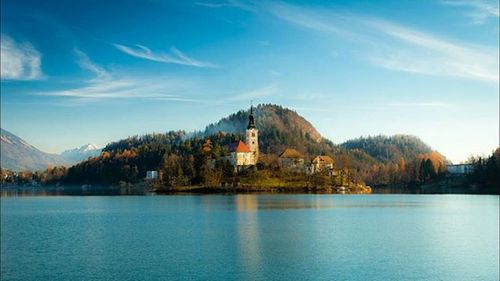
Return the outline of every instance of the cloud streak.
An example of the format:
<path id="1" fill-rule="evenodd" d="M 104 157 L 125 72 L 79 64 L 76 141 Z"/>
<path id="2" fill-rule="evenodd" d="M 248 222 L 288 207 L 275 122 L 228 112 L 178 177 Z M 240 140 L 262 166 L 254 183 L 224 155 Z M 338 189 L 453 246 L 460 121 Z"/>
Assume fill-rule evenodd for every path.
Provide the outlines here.
<path id="1" fill-rule="evenodd" d="M 73 88 L 41 92 L 34 94 L 37 95 L 61 98 L 63 102 L 68 102 L 73 105 L 80 103 L 97 102 L 105 100 L 139 100 L 143 101 L 147 100 L 189 102 L 202 102 L 199 100 L 191 98 L 178 94 L 186 91 L 190 84 L 183 80 L 157 76 L 145 78 L 139 76 L 129 77 L 110 72 L 94 62 L 82 51 L 75 47 L 74 52 L 77 58 L 76 62 L 81 68 L 94 74 L 93 78 L 86 81 L 81 85 Z"/>
<path id="2" fill-rule="evenodd" d="M 469 9 L 466 15 L 469 16 L 474 24 L 484 24 L 489 17 L 498 18 L 500 15 L 498 1 L 471 0 L 446 0 L 440 2 L 444 5 L 467 8 Z"/>
<path id="3" fill-rule="evenodd" d="M 151 79 L 145 79 L 122 77 L 124 78 L 114 78 L 106 80 L 94 80 L 79 87 L 68 89 L 53 91 L 38 93 L 38 95 L 48 96 L 71 99 L 72 101 L 89 102 L 95 102 L 105 100 L 147 100 L 168 101 L 191 102 L 200 102 L 199 100 L 183 96 L 177 93 L 185 91 L 181 82 L 171 79 L 162 79 L 158 77 Z"/>
<path id="4" fill-rule="evenodd" d="M 76 49 L 75 47 L 74 52 L 77 57 L 77 64 L 83 69 L 89 71 L 95 75 L 97 80 L 107 80 L 111 78 L 111 75 L 105 69 L 91 61 L 87 54 L 83 52 L 77 48 Z"/>
<path id="5" fill-rule="evenodd" d="M 450 76 L 466 78 L 498 83 L 499 78 L 498 65 L 498 49 L 484 46 L 467 45 L 438 38 L 432 35 L 424 33 L 383 21 L 375 20 L 367 21 L 367 24 L 403 44 L 396 48 L 389 48 L 390 51 L 377 55 L 372 56 L 371 60 L 388 69 L 439 76 Z"/>
<path id="6" fill-rule="evenodd" d="M 200 97 L 200 95 L 209 96 L 210 92 L 206 93 L 207 85 L 199 81 L 191 79 L 185 79 L 156 75 L 146 77 L 136 76 L 126 76 L 108 71 L 94 62 L 82 51 L 75 47 L 74 52 L 77 58 L 76 62 L 81 68 L 94 74 L 96 76 L 84 82 L 82 85 L 71 88 L 52 91 L 48 91 L 35 93 L 34 95 L 58 98 L 62 105 L 78 105 L 95 102 L 110 101 L 165 101 L 195 103 L 200 103 L 208 105 L 216 105 L 231 102 L 236 102 L 269 96 L 277 93 L 277 86 L 273 84 L 253 90 L 241 93 L 231 94 L 223 98 L 217 100 Z"/>
<path id="7" fill-rule="evenodd" d="M 170 64 L 177 64 L 197 67 L 204 68 L 211 68 L 218 67 L 217 65 L 207 62 L 200 61 L 193 58 L 189 57 L 176 48 L 174 47 L 170 48 L 170 54 L 162 53 L 158 53 L 154 52 L 147 47 L 142 45 L 128 46 L 123 45 L 119 44 L 111 44 L 115 47 L 122 52 L 131 56 L 149 60 L 159 62 Z"/>
<path id="8" fill-rule="evenodd" d="M 281 3 L 275 3 L 267 7 L 272 14 L 289 23 L 320 33 L 328 40 L 336 40 L 341 39 L 353 41 L 358 43 L 359 52 L 369 61 L 381 67 L 392 70 L 438 76 L 450 76 L 498 83 L 498 48 L 475 45 L 470 45 L 441 38 L 431 34 L 419 31 L 400 25 L 379 19 L 337 13 L 332 11 L 318 10 Z"/>
<path id="9" fill-rule="evenodd" d="M 6 34 L 1 34 L 1 51 L 0 55 L 1 75 L 0 74 L 2 80 L 35 80 L 42 79 L 44 76 L 41 69 L 41 54 L 28 42 L 18 43 Z"/>

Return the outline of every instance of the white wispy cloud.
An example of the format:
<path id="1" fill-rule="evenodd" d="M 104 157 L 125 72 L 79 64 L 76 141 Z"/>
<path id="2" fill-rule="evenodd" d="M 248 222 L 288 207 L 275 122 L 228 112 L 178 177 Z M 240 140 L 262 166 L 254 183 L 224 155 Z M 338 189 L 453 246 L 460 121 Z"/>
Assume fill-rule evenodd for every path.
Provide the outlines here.
<path id="1" fill-rule="evenodd" d="M 0 42 L 1 48 L 0 59 L 1 71 L 1 80 L 35 80 L 43 78 L 44 76 L 41 69 L 41 54 L 35 49 L 31 43 L 27 42 L 19 43 L 7 35 L 2 33 Z"/>
<path id="2" fill-rule="evenodd" d="M 170 52 L 169 54 L 157 52 L 154 52 L 147 47 L 142 45 L 128 46 L 123 45 L 119 44 L 111 44 L 119 50 L 129 55 L 136 57 L 158 62 L 166 63 L 171 64 L 178 64 L 199 67 L 210 67 L 208 68 L 218 67 L 217 65 L 207 62 L 205 62 L 189 57 L 174 47 L 170 48 Z"/>
<path id="3" fill-rule="evenodd" d="M 357 43 L 364 57 L 376 65 L 392 70 L 439 76 L 450 76 L 498 83 L 499 77 L 498 48 L 467 44 L 446 39 L 427 33 L 376 18 L 362 17 L 358 15 L 347 15 L 332 11 L 314 9 L 282 3 L 267 5 L 270 12 L 280 18 L 292 24 L 321 33 L 325 38 L 334 40 L 339 38 Z"/>
<path id="4" fill-rule="evenodd" d="M 356 33 L 352 32 L 347 23 L 350 19 L 350 17 L 346 17 L 338 13 L 324 9 L 308 8 L 301 6 L 289 4 L 282 2 L 271 2 L 266 5 L 262 6 L 273 15 L 285 21 L 298 26 L 320 32 L 339 35 L 348 38 L 356 37 Z"/>
<path id="5" fill-rule="evenodd" d="M 91 102 L 96 102 L 104 100 L 135 100 L 142 101 L 147 100 L 168 101 L 191 102 L 201 102 L 201 100 L 188 97 L 182 94 L 186 92 L 190 85 L 188 81 L 168 77 L 158 76 L 147 77 L 135 76 L 131 77 L 108 71 L 101 66 L 92 61 L 87 54 L 75 47 L 74 52 L 77 58 L 76 62 L 81 68 L 94 74 L 94 77 L 85 81 L 81 85 L 71 88 L 40 92 L 35 95 L 55 97 L 59 98 L 62 104 L 70 104 L 72 105 Z"/>
<path id="6" fill-rule="evenodd" d="M 74 52 L 77 57 L 77 63 L 83 69 L 89 71 L 96 76 L 84 82 L 80 85 L 71 88 L 33 93 L 36 95 L 58 98 L 59 104 L 73 106 L 95 102 L 110 101 L 168 101 L 177 102 L 200 103 L 208 105 L 218 105 L 229 102 L 236 102 L 267 97 L 276 93 L 278 89 L 277 84 L 272 84 L 252 90 L 240 93 L 228 93 L 227 96 L 219 99 L 210 99 L 211 92 L 206 92 L 208 87 L 206 81 L 202 81 L 191 78 L 183 78 L 160 75 L 154 75 L 142 76 L 138 75 L 132 76 L 112 71 L 108 71 L 101 66 L 91 60 L 89 56 L 75 47 Z"/>
<path id="7" fill-rule="evenodd" d="M 445 0 L 440 2 L 445 5 L 459 7 L 463 7 L 468 9 L 465 15 L 469 16 L 474 24 L 481 24 L 485 23 L 487 19 L 491 17 L 496 18 L 500 17 L 499 3 L 498 1 L 476 0 Z"/>
<path id="8" fill-rule="evenodd" d="M 382 66 L 390 69 L 431 75 L 460 77 L 493 82 L 498 83 L 499 79 L 498 48 L 494 48 L 485 46 L 469 45 L 439 38 L 433 35 L 417 31 L 394 24 L 378 20 L 366 21 L 370 26 L 403 43 L 397 47 L 390 47 L 388 52 L 371 56 L 372 61 Z"/>
<path id="9" fill-rule="evenodd" d="M 74 101 L 88 102 L 106 100 L 148 100 L 171 101 L 194 102 L 200 102 L 200 100 L 192 98 L 179 94 L 186 90 L 185 83 L 174 79 L 162 78 L 158 77 L 152 78 L 123 77 L 119 78 L 112 78 L 105 80 L 95 80 L 88 82 L 81 86 L 67 89 L 37 93 L 37 95 L 50 96 L 70 99 Z"/>
<path id="10" fill-rule="evenodd" d="M 111 78 L 111 77 L 110 73 L 103 68 L 92 61 L 90 59 L 87 54 L 75 47 L 74 52 L 77 57 L 77 64 L 83 69 L 91 72 L 97 77 L 94 79 L 101 80 L 107 80 Z"/>

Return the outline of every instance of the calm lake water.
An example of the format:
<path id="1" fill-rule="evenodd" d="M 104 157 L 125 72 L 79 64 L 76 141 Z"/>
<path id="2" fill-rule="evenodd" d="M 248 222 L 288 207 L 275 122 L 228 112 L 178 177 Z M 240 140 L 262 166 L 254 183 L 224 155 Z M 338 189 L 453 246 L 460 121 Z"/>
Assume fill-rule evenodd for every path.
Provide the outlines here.
<path id="1" fill-rule="evenodd" d="M 499 196 L 427 195 L 196 195 L 192 196 L 91 197 L 1 197 L 1 280 L 296 280 L 499 280 Z"/>

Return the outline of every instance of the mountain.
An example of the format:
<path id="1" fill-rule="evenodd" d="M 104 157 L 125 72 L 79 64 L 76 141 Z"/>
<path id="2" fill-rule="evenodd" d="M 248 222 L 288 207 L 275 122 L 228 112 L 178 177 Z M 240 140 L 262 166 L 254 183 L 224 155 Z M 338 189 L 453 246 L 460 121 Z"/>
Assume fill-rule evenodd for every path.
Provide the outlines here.
<path id="1" fill-rule="evenodd" d="M 62 158 L 64 158 L 66 162 L 71 163 L 76 163 L 89 158 L 89 157 L 93 157 L 97 156 L 101 153 L 101 149 L 96 145 L 92 144 L 87 144 L 78 148 L 67 150 L 63 152 L 60 154 Z"/>
<path id="2" fill-rule="evenodd" d="M 409 160 L 418 157 L 418 155 L 431 153 L 433 150 L 418 137 L 410 135 L 402 135 L 386 136 L 381 135 L 377 136 L 362 137 L 344 142 L 340 146 L 349 150 L 358 150 L 362 151 L 378 161 L 386 163 L 398 163 L 402 159 Z"/>
<path id="3" fill-rule="evenodd" d="M 265 153 L 272 153 L 277 154 L 281 152 L 286 148 L 291 146 L 300 151 L 308 153 L 325 153 L 332 150 L 331 142 L 324 139 L 311 123 L 301 116 L 295 111 L 278 105 L 266 104 L 260 105 L 253 109 L 253 113 L 256 125 L 259 131 L 259 136 L 260 150 Z M 236 113 L 230 115 L 213 124 L 208 125 L 203 132 L 201 136 L 209 136 L 221 132 L 244 135 L 248 122 L 248 117 L 251 110 L 241 110 Z"/>
<path id="4" fill-rule="evenodd" d="M 7 169 L 16 171 L 25 170 L 39 170 L 46 169 L 48 165 L 64 165 L 68 163 L 59 155 L 47 153 L 41 151 L 15 135 L 1 128 L 1 165 L 2 169 Z"/>
<path id="5" fill-rule="evenodd" d="M 301 116 L 295 111 L 278 105 L 268 104 L 260 105 L 253 109 L 253 114 L 255 118 L 256 126 L 263 133 L 274 131 L 278 133 L 293 133 L 301 135 L 317 142 L 321 141 L 322 137 L 318 131 L 314 128 L 312 124 Z M 213 124 L 208 125 L 204 131 L 205 135 L 210 135 L 222 131 L 230 133 L 244 133 L 248 122 L 248 117 L 251 110 L 241 110 L 236 113 L 230 115 Z"/>
<path id="6" fill-rule="evenodd" d="M 60 154 L 53 154 L 44 152 L 38 149 L 19 137 L 6 130 L 1 129 L 1 165 L 2 169 L 6 169 L 14 171 L 30 170 L 32 171 L 43 170 L 49 166 L 68 166 L 77 163 L 90 157 L 98 156 L 102 150 L 95 145 L 88 144 L 78 148 L 67 150 Z"/>

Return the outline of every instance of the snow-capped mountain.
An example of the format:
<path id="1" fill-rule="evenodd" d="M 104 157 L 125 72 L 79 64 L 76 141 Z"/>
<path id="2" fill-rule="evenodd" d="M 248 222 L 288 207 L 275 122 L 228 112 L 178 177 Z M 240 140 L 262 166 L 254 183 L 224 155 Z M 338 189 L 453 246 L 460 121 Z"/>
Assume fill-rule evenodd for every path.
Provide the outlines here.
<path id="1" fill-rule="evenodd" d="M 90 144 L 84 145 L 82 147 L 64 151 L 63 153 L 59 154 L 46 153 L 38 149 L 24 140 L 8 131 L 1 129 L 1 155 L 1 168 L 16 171 L 29 170 L 34 171 L 47 169 L 48 166 L 69 166 L 100 154 L 101 150 L 97 145 Z"/>
<path id="2" fill-rule="evenodd" d="M 54 166 L 59 165 L 64 165 L 68 164 L 60 155 L 48 153 L 41 151 L 17 136 L 1 128 L 1 168 L 18 171 L 23 170 L 41 170 L 45 169 L 50 165 Z"/>
<path id="3" fill-rule="evenodd" d="M 101 152 L 101 148 L 94 144 L 87 144 L 78 148 L 67 150 L 61 153 L 61 155 L 67 162 L 72 163 L 76 163 L 86 159 L 90 157 L 94 157 L 99 155 Z"/>

